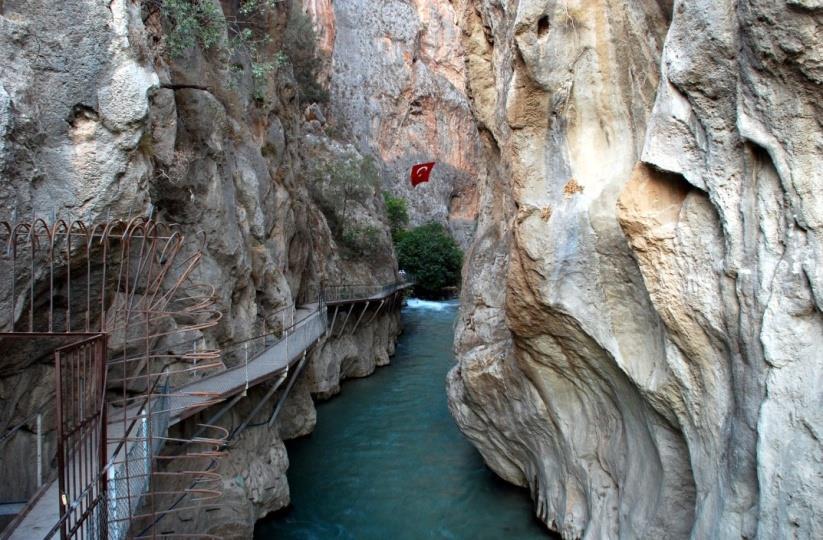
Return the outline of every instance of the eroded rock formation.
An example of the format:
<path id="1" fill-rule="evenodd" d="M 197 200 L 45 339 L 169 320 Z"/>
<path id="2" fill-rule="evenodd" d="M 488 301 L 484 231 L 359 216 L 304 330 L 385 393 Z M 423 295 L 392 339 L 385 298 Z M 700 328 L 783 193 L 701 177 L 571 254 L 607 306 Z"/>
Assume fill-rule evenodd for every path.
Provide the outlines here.
<path id="1" fill-rule="evenodd" d="M 447 382 L 452 410 L 460 426 L 500 477 L 531 489 L 539 518 L 565 538 L 815 538 L 823 534 L 820 373 L 823 320 L 821 313 L 821 174 L 818 165 L 823 147 L 819 98 L 821 6 L 817 2 L 717 1 L 519 1 L 469 0 L 458 2 L 473 106 L 484 136 L 489 174 L 481 189 L 481 220 L 467 264 L 457 339 L 459 362 Z"/>

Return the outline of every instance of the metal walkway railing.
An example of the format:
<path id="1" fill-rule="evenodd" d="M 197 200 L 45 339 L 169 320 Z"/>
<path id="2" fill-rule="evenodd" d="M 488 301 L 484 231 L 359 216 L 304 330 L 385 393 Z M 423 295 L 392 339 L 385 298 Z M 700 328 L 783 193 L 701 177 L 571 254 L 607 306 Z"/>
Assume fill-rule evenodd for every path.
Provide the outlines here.
<path id="1" fill-rule="evenodd" d="M 170 401 L 171 423 L 173 425 L 203 409 L 252 387 L 287 369 L 324 334 L 327 325 L 326 310 L 317 306 L 313 310 L 300 316 L 303 310 L 298 310 L 294 327 L 287 329 L 282 338 L 276 339 L 271 335 L 259 336 L 243 343 L 243 362 L 233 368 L 193 382 L 176 389 Z"/>
<path id="2" fill-rule="evenodd" d="M 294 312 L 294 324 L 279 335 L 266 334 L 235 344 L 232 348 L 242 361 L 230 369 L 174 389 L 164 389 L 152 403 L 152 414 L 146 415 L 151 421 L 141 421 L 141 411 L 134 411 L 137 421 L 133 423 L 130 433 L 122 436 L 126 444 L 111 450 L 106 480 L 111 494 L 106 506 L 108 520 L 107 537 L 114 540 L 125 538 L 129 529 L 129 523 L 117 517 L 132 515 L 148 485 L 149 474 L 141 474 L 141 471 L 123 470 L 117 456 L 127 451 L 132 458 L 124 461 L 131 467 L 142 466 L 146 472 L 151 471 L 151 458 L 159 452 L 169 427 L 207 408 L 224 401 L 278 375 L 286 373 L 329 329 L 327 306 L 381 300 L 412 286 L 413 282 L 405 281 L 384 286 L 362 285 L 345 285 L 325 288 L 318 292 L 319 303 L 302 306 Z M 4 531 L 0 538 L 19 539 L 45 538 L 55 534 L 60 520 L 55 502 L 59 492 L 54 482 L 45 492 L 13 531 Z M 146 440 L 153 441 L 151 449 L 145 445 Z"/>

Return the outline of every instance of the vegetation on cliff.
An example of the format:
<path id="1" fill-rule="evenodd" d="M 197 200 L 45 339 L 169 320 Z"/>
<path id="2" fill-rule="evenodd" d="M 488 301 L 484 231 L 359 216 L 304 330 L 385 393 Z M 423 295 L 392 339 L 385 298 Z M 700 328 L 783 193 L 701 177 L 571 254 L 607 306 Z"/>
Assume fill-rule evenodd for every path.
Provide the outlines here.
<path id="1" fill-rule="evenodd" d="M 383 195 L 393 241 L 396 245 L 397 244 L 409 223 L 408 205 L 403 197 L 395 197 L 385 191 Z"/>
<path id="2" fill-rule="evenodd" d="M 423 298 L 436 298 L 445 296 L 451 288 L 458 286 L 461 277 L 462 253 L 459 247 L 442 224 L 436 223 L 428 223 L 402 233 L 396 245 L 397 256 L 400 267 L 416 277 L 415 294 Z"/>
<path id="3" fill-rule="evenodd" d="M 282 2 L 274 0 L 241 0 L 233 12 L 224 13 L 217 3 L 204 0 L 143 0 L 143 7 L 146 12 L 158 11 L 162 14 L 166 31 L 164 48 L 172 57 L 182 57 L 197 46 L 206 51 L 222 51 L 221 60 L 236 78 L 248 70 L 253 82 L 253 98 L 263 102 L 268 81 L 274 70 L 290 65 L 299 89 L 302 102 L 328 102 L 328 91 L 317 81 L 320 62 L 317 52 L 316 35 L 311 21 L 304 11 L 300 2 Z M 279 36 L 272 34 L 270 21 L 287 8 L 288 19 Z"/>
<path id="4" fill-rule="evenodd" d="M 379 243 L 380 231 L 372 225 L 361 222 L 359 209 L 374 197 L 379 183 L 378 171 L 374 160 L 369 157 L 354 156 L 338 157 L 316 163 L 311 169 L 310 193 L 322 211 L 335 240 L 344 250 L 344 255 L 355 258 L 361 258 L 373 253 L 375 246 Z"/>

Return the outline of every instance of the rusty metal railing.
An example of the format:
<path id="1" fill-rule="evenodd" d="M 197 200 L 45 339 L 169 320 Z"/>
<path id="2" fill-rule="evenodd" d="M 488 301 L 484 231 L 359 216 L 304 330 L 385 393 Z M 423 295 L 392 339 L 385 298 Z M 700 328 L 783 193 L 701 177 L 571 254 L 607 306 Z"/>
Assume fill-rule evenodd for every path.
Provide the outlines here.
<path id="1" fill-rule="evenodd" d="M 105 509 L 106 487 L 102 473 L 106 462 L 107 422 L 105 401 L 107 336 L 103 333 L 55 350 L 55 368 L 57 415 L 57 449 L 60 521 L 60 538 L 95 537 L 106 521 Z"/>
<path id="2" fill-rule="evenodd" d="M 153 391 L 172 368 L 178 375 L 222 368 L 219 351 L 203 347 L 181 351 L 176 334 L 197 334 L 217 324 L 221 316 L 214 308 L 214 287 L 196 283 L 191 278 L 203 255 L 198 245 L 192 246 L 177 227 L 139 217 L 93 224 L 75 220 L 0 222 L 0 343 L 14 338 L 16 347 L 10 350 L 24 367 L 67 339 L 82 340 L 79 344 L 57 350 L 55 398 L 57 421 L 59 487 L 48 492 L 57 494 L 57 502 L 46 496 L 32 502 L 17 521 L 11 538 L 35 535 L 34 523 L 54 518 L 60 538 L 122 536 L 123 527 L 107 527 L 109 506 L 126 509 L 116 517 L 128 523 L 138 515 L 162 513 L 165 509 L 157 505 L 151 487 L 158 444 L 165 438 L 164 412 L 156 407 L 167 399 Z M 119 479 L 113 485 L 135 486 L 136 493 L 126 493 L 125 506 L 117 506 L 120 495 L 106 499 L 108 480 L 103 471 L 113 471 Z M 126 449 L 116 457 L 108 454 L 114 446 Z M 92 364 L 103 373 L 93 377 Z"/>

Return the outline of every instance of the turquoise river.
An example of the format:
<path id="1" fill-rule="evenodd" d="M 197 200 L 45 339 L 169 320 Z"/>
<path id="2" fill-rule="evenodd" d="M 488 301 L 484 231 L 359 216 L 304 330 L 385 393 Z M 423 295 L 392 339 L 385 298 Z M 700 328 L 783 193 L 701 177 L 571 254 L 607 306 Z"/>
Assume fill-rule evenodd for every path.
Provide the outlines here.
<path id="1" fill-rule="evenodd" d="M 403 312 L 404 333 L 399 340 L 391 366 L 378 369 L 372 377 L 345 382 L 340 395 L 319 405 L 317 428 L 311 436 L 288 443 L 290 466 L 288 473 L 293 506 L 257 524 L 254 539 L 355 539 L 359 540 L 450 539 L 547 539 L 550 535 L 532 515 L 532 507 L 526 491 L 501 482 L 484 464 L 475 449 L 463 438 L 447 408 L 445 376 L 454 363 L 452 344 L 457 303 L 410 300 Z"/>

